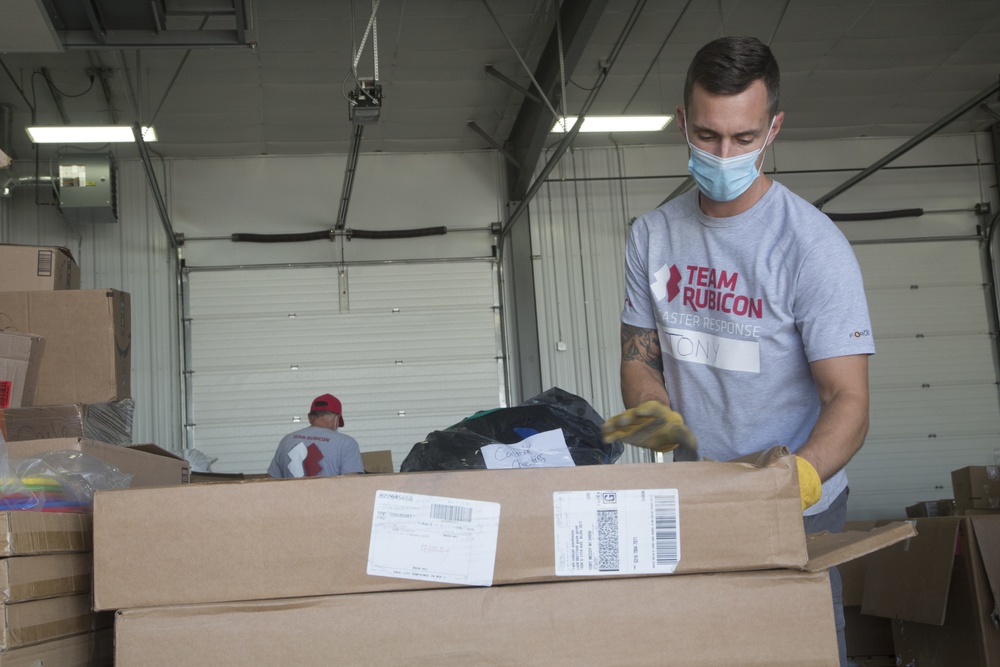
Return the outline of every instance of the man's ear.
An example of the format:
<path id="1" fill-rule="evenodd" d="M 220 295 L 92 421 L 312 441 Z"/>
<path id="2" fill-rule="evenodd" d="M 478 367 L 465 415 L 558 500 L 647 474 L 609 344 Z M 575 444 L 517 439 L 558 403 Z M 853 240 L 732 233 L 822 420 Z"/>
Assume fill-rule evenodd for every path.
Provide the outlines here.
<path id="1" fill-rule="evenodd" d="M 769 138 L 768 143 L 769 144 L 773 142 L 779 132 L 783 122 L 784 116 L 784 112 L 780 110 L 776 115 L 774 119 Z"/>
<path id="2" fill-rule="evenodd" d="M 683 105 L 678 105 L 676 109 L 676 113 L 677 125 L 680 132 L 682 136 L 686 136 L 685 128 L 686 126 L 686 119 L 684 113 L 684 109 Z"/>

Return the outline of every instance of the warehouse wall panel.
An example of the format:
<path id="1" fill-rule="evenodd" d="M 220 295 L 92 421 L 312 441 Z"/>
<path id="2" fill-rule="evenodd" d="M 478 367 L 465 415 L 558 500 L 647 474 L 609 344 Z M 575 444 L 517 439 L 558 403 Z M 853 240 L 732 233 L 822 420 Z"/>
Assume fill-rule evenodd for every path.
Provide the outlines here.
<path id="1" fill-rule="evenodd" d="M 344 432 L 357 439 L 363 451 L 390 449 L 397 469 L 414 444 L 432 431 L 445 428 L 478 411 L 504 406 L 505 389 L 500 349 L 496 273 L 493 261 L 471 261 L 244 270 L 189 271 L 187 276 L 191 349 L 189 375 L 192 406 L 188 427 L 189 445 L 217 459 L 213 471 L 264 473 L 282 436 L 308 425 L 307 411 L 313 397 L 331 391 L 344 405 Z"/>

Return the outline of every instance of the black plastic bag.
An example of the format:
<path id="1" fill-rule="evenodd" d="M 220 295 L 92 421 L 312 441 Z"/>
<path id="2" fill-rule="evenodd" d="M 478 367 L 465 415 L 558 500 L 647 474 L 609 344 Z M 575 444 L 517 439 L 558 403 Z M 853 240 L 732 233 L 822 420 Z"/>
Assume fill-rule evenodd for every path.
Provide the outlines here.
<path id="1" fill-rule="evenodd" d="M 482 446 L 492 444 L 515 444 L 534 434 L 561 428 L 568 449 L 576 465 L 611 464 L 623 454 L 624 446 L 620 441 L 608 444 L 603 442 L 601 428 L 604 421 L 587 401 L 555 386 L 515 407 L 498 409 L 473 415 L 446 429 L 432 432 L 422 441 L 415 444 L 400 466 L 400 472 L 472 469 L 486 468 L 481 450 Z"/>

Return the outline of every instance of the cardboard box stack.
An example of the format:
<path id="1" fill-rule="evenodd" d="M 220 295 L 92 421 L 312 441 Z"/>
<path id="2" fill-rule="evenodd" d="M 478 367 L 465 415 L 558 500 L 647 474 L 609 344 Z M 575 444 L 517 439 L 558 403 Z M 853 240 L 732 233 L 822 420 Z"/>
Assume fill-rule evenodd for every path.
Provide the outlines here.
<path id="1" fill-rule="evenodd" d="M 806 537 L 803 530 L 794 458 L 779 453 L 752 463 L 678 463 L 370 475 L 294 480 L 265 480 L 98 492 L 95 501 L 94 607 L 114 611 L 117 666 L 236 664 L 326 665 L 334 658 L 344 664 L 527 665 L 838 665 L 827 567 L 913 535 L 910 524 L 899 523 L 870 532 Z"/>
<path id="2" fill-rule="evenodd" d="M 133 487 L 187 483 L 188 465 L 184 460 L 152 445 L 132 445 L 130 295 L 114 289 L 80 290 L 80 271 L 69 252 L 60 248 L 0 245 L 0 440 L 12 462 L 35 459 L 53 451 L 76 450 L 95 457 L 131 475 Z M 43 510 L 0 513 L 8 528 L 8 550 L 0 553 L 0 584 L 3 608 L 0 632 L 0 665 L 78 665 L 111 664 L 112 615 L 91 611 L 92 520 L 89 514 L 51 512 L 52 504 Z"/>

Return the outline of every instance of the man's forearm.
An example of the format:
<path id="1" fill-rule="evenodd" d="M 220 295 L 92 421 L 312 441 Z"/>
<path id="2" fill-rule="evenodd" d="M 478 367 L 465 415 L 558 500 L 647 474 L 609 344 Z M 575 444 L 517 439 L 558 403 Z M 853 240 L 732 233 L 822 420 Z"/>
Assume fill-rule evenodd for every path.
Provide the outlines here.
<path id="1" fill-rule="evenodd" d="M 655 400 L 669 406 L 669 398 L 666 391 L 663 374 L 663 360 L 657 331 L 621 323 L 621 333 L 622 359 L 620 373 L 623 402 L 626 409 L 634 408 L 646 401 Z"/>
<path id="2" fill-rule="evenodd" d="M 649 400 L 655 400 L 669 406 L 669 397 L 665 387 L 662 372 L 653 368 L 641 361 L 623 361 L 621 367 L 621 383 L 623 403 L 626 409 L 633 408 Z"/>
<path id="3" fill-rule="evenodd" d="M 863 444 L 869 428 L 869 398 L 867 372 L 868 358 L 862 354 L 814 362 L 811 366 L 817 381 L 822 406 L 818 420 L 805 443 L 797 453 L 808 460 L 816 469 L 824 482 L 846 465 Z"/>

